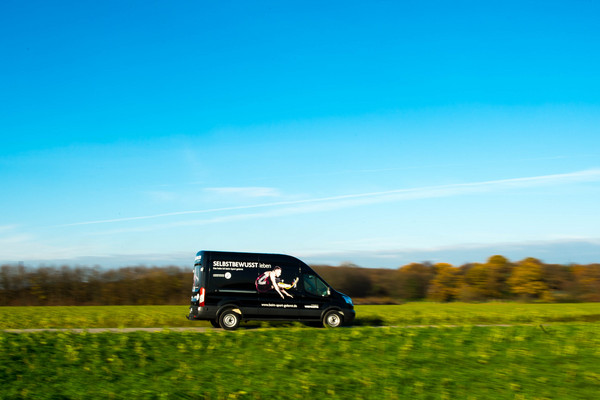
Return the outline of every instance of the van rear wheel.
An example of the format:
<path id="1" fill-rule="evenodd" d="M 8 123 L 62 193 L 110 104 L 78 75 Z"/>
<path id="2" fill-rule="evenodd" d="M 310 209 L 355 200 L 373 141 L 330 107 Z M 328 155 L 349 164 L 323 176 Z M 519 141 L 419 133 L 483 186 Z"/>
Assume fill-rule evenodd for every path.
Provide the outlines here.
<path id="1" fill-rule="evenodd" d="M 343 319 L 341 315 L 338 311 L 333 310 L 326 313 L 323 319 L 323 325 L 328 328 L 334 328 L 338 327 L 342 325 Z"/>
<path id="2" fill-rule="evenodd" d="M 220 328 L 220 326 L 219 321 L 215 319 L 216 320 L 210 320 L 211 325 L 215 328 Z"/>
<path id="3" fill-rule="evenodd" d="M 219 319 L 219 323 L 220 327 L 226 330 L 234 330 L 238 328 L 240 324 L 241 320 L 241 315 L 233 309 L 227 309 L 220 314 Z"/>

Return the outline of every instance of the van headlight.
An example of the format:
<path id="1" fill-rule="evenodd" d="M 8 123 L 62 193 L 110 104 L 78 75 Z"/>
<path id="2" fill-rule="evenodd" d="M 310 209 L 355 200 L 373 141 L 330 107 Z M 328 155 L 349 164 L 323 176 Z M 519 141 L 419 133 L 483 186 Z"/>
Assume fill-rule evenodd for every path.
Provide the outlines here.
<path id="1" fill-rule="evenodd" d="M 345 301 L 345 302 L 351 306 L 353 306 L 353 304 L 352 300 L 349 296 L 345 295 L 342 295 L 342 296 Z"/>

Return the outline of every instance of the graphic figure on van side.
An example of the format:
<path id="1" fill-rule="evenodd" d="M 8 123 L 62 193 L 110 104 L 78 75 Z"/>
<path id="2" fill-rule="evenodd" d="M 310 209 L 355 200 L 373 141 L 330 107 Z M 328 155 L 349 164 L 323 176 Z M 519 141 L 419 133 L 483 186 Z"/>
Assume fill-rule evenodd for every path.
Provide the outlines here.
<path id="1" fill-rule="evenodd" d="M 257 291 L 261 293 L 265 293 L 274 289 L 280 296 L 283 299 L 285 295 L 293 299 L 293 296 L 286 291 L 290 289 L 295 288 L 299 278 L 295 278 L 292 284 L 285 284 L 281 278 L 282 268 L 277 266 L 272 270 L 266 271 L 263 273 L 256 279 L 255 284 Z"/>

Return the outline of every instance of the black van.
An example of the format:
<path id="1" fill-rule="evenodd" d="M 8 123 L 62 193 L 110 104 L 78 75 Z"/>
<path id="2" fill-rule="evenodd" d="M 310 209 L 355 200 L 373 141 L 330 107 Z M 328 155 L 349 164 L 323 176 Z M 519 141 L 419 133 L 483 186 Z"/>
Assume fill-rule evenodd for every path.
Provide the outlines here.
<path id="1" fill-rule="evenodd" d="M 354 306 L 350 297 L 334 290 L 307 265 L 298 259 L 288 255 L 206 251 L 199 251 L 196 256 L 194 266 L 194 280 L 188 320 L 209 320 L 213 326 L 229 330 L 235 330 L 242 320 L 276 320 L 318 322 L 327 327 L 335 327 L 351 323 L 355 316 Z"/>

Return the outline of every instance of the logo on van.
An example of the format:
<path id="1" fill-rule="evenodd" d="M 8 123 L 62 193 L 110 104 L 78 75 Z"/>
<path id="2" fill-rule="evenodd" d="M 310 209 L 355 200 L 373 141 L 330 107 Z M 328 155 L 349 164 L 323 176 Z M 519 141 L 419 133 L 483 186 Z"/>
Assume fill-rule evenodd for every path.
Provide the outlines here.
<path id="1" fill-rule="evenodd" d="M 225 273 L 224 277 L 227 279 L 230 279 L 232 275 L 230 274 L 232 273 L 229 272 Z"/>

